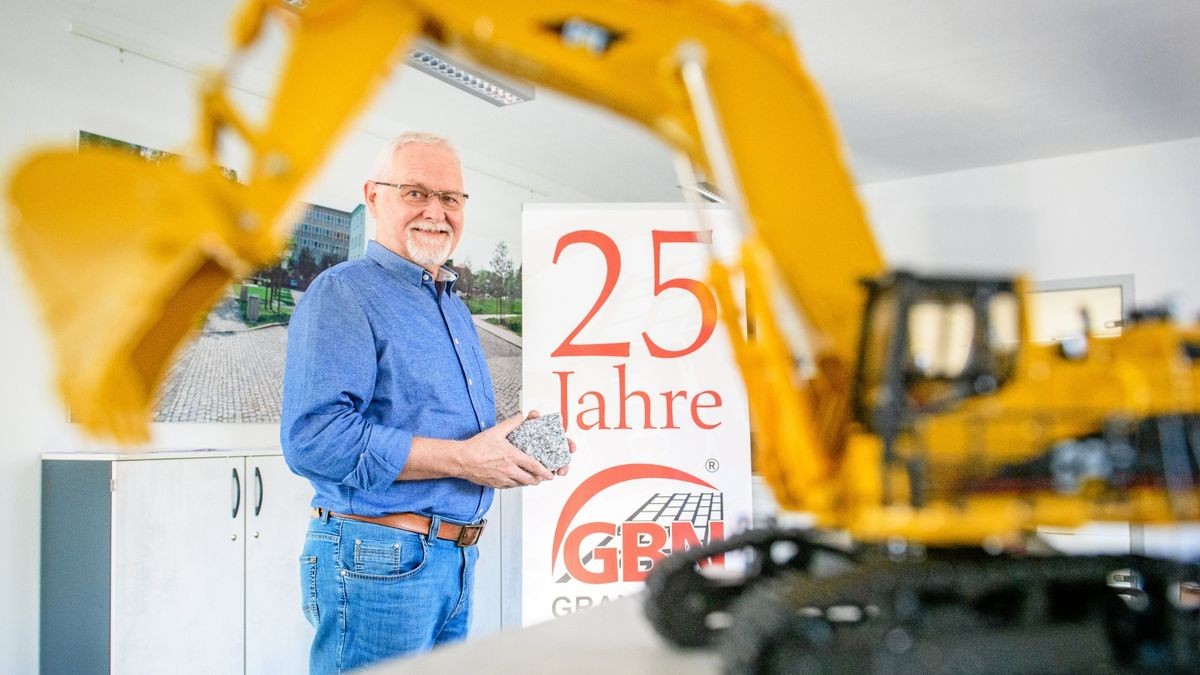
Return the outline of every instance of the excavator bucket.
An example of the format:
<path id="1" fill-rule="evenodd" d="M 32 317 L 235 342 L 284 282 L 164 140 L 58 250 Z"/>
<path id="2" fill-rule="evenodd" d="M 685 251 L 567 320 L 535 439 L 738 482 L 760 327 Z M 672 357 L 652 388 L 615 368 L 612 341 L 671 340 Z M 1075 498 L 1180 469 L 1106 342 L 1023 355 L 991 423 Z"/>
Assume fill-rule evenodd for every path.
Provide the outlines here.
<path id="1" fill-rule="evenodd" d="M 255 267 L 246 254 L 247 232 L 238 232 L 238 185 L 221 176 L 215 167 L 189 171 L 178 157 L 156 164 L 114 149 L 92 148 L 79 151 L 54 151 L 37 154 L 16 169 L 10 184 L 11 218 L 10 237 L 41 304 L 57 358 L 57 380 L 72 417 L 94 435 L 129 444 L 148 440 L 148 424 L 155 394 L 171 357 L 233 281 Z"/>

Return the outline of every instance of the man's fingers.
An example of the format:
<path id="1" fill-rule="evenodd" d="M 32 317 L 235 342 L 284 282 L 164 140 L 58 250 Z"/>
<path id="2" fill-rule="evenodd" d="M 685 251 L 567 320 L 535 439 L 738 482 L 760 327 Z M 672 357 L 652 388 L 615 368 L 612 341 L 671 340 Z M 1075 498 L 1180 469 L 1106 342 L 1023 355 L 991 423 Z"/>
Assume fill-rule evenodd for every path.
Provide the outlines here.
<path id="1" fill-rule="evenodd" d="M 527 486 L 533 483 L 534 477 L 524 470 L 519 466 L 512 464 L 505 469 L 502 477 L 505 484 L 499 487 L 507 488 Z"/>
<path id="2" fill-rule="evenodd" d="M 532 419 L 536 418 L 540 416 L 540 413 L 536 410 L 530 410 L 527 416 L 528 419 Z"/>
<path id="3" fill-rule="evenodd" d="M 528 473 L 517 469 L 510 478 L 513 483 L 512 487 L 520 487 L 536 485 L 538 481 L 535 477 Z"/>
<path id="4" fill-rule="evenodd" d="M 496 424 L 495 428 L 499 429 L 502 436 L 506 436 L 524 421 L 524 417 L 518 413 L 518 414 L 501 421 Z"/>
<path id="5" fill-rule="evenodd" d="M 544 478 L 518 467 L 514 472 L 516 477 L 515 479 L 520 486 L 535 486 L 541 483 Z"/>
<path id="6" fill-rule="evenodd" d="M 575 442 L 571 439 L 567 437 L 568 446 L 570 454 L 576 452 L 576 446 Z"/>
<path id="7" fill-rule="evenodd" d="M 518 456 L 514 458 L 514 462 L 518 467 L 542 480 L 548 480 L 553 477 L 553 473 L 548 470 L 539 462 L 528 455 L 518 452 Z"/>

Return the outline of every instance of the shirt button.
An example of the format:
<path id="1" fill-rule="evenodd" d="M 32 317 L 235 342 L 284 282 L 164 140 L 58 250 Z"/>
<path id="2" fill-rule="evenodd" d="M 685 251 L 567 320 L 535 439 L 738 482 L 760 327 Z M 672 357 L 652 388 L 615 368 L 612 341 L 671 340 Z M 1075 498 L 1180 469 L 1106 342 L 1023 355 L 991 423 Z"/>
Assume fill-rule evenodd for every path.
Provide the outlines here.
<path id="1" fill-rule="evenodd" d="M 473 386 L 473 380 L 469 378 L 468 380 L 468 384 L 469 386 Z"/>
<path id="2" fill-rule="evenodd" d="M 454 341 L 455 345 L 459 345 L 460 343 L 458 339 L 456 338 L 454 338 Z"/>
<path id="3" fill-rule="evenodd" d="M 424 274 L 423 277 L 423 278 L 425 281 L 429 281 L 430 280 L 430 276 L 428 274 Z"/>

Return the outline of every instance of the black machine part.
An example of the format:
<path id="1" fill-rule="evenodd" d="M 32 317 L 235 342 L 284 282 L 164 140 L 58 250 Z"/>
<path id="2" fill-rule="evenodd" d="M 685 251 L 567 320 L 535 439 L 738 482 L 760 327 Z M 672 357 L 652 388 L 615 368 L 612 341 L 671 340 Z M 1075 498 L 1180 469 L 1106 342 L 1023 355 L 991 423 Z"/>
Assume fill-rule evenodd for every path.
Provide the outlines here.
<path id="1" fill-rule="evenodd" d="M 731 624 L 718 643 L 727 673 L 827 673 L 1200 672 L 1200 623 L 1196 603 L 1180 599 L 1195 583 L 1200 567 L 1135 556 L 991 556 L 975 549 L 933 549 L 925 560 L 892 561 L 880 558 L 837 576 L 822 579 L 791 572 L 757 585 L 733 603 Z"/>
<path id="2" fill-rule="evenodd" d="M 835 573 L 857 564 L 858 552 L 816 539 L 810 530 L 752 530 L 705 546 L 674 553 L 658 562 L 647 579 L 647 598 L 643 609 L 655 630 L 672 643 L 685 647 L 703 647 L 711 644 L 716 636 L 729 625 L 729 608 L 752 584 L 790 572 L 799 572 L 819 576 Z M 712 577 L 705 574 L 701 566 L 708 558 L 734 553 L 744 556 L 745 570 L 740 577 Z"/>

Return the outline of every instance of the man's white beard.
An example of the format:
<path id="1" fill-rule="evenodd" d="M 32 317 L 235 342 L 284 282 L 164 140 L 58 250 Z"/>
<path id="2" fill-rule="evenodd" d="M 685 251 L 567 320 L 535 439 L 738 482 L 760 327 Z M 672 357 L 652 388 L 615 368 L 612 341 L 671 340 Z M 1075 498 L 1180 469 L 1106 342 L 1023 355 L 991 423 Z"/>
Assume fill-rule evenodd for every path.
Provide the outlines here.
<path id="1" fill-rule="evenodd" d="M 406 245 L 413 262 L 423 267 L 440 266 L 449 258 L 452 252 L 452 229 L 447 222 L 431 223 L 423 219 L 412 221 L 406 228 Z M 416 232 L 417 228 L 429 230 L 435 229 L 445 231 L 447 234 L 441 244 L 429 244 L 420 240 L 422 235 Z"/>

